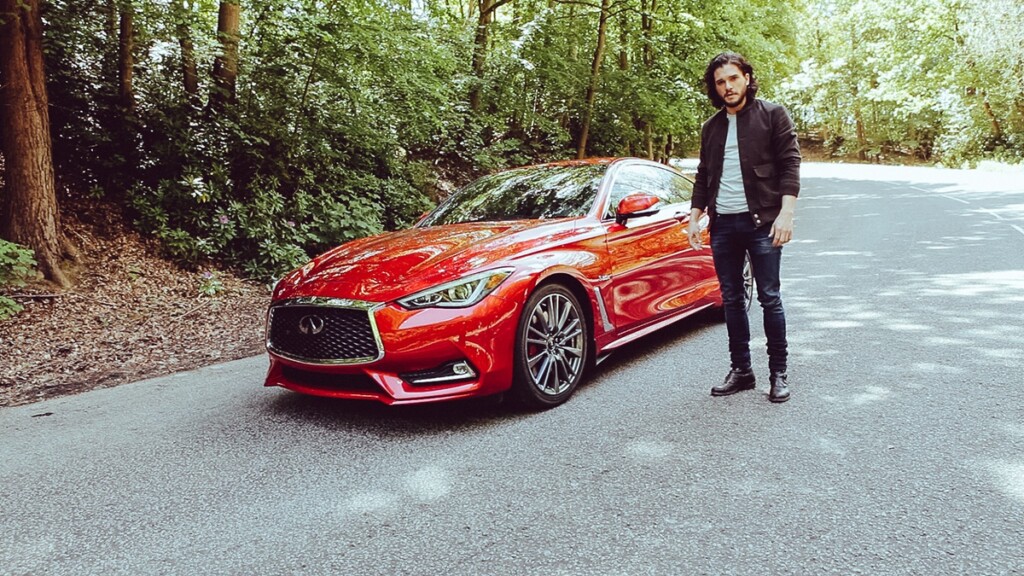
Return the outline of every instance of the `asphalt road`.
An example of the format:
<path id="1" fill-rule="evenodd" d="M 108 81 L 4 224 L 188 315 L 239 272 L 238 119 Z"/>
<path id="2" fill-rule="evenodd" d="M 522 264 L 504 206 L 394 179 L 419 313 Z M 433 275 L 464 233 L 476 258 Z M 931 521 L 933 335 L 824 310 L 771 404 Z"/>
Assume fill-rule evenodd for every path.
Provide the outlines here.
<path id="1" fill-rule="evenodd" d="M 1024 193 L 1017 177 L 987 178 L 957 172 L 807 165 L 795 239 L 785 250 L 783 293 L 790 324 L 792 401 L 778 406 L 768 403 L 763 337 L 755 342 L 759 389 L 723 399 L 708 396 L 726 372 L 725 326 L 705 317 L 684 321 L 609 358 L 568 404 L 544 413 L 524 413 L 474 402 L 398 409 L 368 404 L 323 401 L 261 386 L 266 359 L 255 358 L 72 397 L 0 410 L 0 574 L 414 574 L 418 575 L 675 574 L 1024 574 Z"/>

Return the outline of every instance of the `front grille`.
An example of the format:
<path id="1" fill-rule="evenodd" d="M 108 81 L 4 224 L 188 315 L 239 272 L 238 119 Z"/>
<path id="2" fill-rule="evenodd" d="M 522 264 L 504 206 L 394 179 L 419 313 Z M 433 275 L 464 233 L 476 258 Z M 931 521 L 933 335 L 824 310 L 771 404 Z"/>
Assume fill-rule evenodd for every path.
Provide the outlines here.
<path id="1" fill-rule="evenodd" d="M 371 378 L 364 374 L 337 374 L 321 373 L 303 370 L 288 366 L 284 366 L 281 371 L 285 379 L 300 385 L 312 388 L 325 390 L 355 392 L 372 392 L 377 393 L 381 392 L 381 387 Z"/>
<path id="2" fill-rule="evenodd" d="M 328 363 L 349 363 L 370 361 L 381 357 L 371 316 L 372 312 L 364 309 L 309 305 L 293 305 L 272 307 L 269 316 L 268 345 L 270 349 L 284 356 L 300 360 Z"/>

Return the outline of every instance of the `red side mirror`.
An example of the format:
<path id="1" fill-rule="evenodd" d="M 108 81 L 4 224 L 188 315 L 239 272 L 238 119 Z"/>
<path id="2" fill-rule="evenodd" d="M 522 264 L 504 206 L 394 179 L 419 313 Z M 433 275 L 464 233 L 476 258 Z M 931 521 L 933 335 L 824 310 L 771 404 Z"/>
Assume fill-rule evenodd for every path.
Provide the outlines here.
<path id="1" fill-rule="evenodd" d="M 628 195 L 621 200 L 618 205 L 616 211 L 616 222 L 623 225 L 629 218 L 652 215 L 659 210 L 655 207 L 662 200 L 656 196 L 649 194 L 640 192 L 636 192 Z"/>

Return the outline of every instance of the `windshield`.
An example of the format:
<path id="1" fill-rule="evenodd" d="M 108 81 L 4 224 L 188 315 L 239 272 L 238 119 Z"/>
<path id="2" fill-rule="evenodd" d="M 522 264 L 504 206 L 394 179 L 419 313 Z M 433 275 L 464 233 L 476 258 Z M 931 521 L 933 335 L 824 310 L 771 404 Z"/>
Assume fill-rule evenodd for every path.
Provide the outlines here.
<path id="1" fill-rule="evenodd" d="M 585 215 L 593 205 L 601 179 L 607 168 L 605 164 L 579 164 L 575 165 L 551 165 L 522 168 L 505 171 L 486 176 L 474 181 L 455 193 L 430 214 L 419 226 L 431 226 L 469 222 L 576 217 Z"/>

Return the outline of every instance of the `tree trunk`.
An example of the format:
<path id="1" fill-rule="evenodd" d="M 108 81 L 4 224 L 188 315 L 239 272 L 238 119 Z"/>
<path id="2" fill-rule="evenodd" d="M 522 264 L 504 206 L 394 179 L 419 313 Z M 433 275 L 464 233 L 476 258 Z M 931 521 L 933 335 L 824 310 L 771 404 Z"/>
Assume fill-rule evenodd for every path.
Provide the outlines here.
<path id="1" fill-rule="evenodd" d="M 1002 130 L 999 121 L 994 112 L 987 97 L 987 93 L 982 92 L 982 100 L 983 108 L 992 128 L 992 135 L 997 140 L 1002 140 Z"/>
<path id="2" fill-rule="evenodd" d="M 629 26 L 628 11 L 624 10 L 620 14 L 619 28 L 620 36 L 620 41 L 618 61 L 619 70 L 623 72 L 628 72 L 630 63 L 628 51 L 629 41 Z"/>
<path id="3" fill-rule="evenodd" d="M 511 2 L 511 0 L 479 0 L 470 4 L 472 16 L 472 8 L 475 4 L 479 8 L 478 13 L 472 60 L 472 68 L 475 79 L 470 89 L 469 99 L 470 107 L 473 112 L 480 111 L 482 104 L 482 95 L 486 64 L 489 35 L 489 26 L 493 21 L 497 8 Z"/>
<path id="4" fill-rule="evenodd" d="M 569 138 L 574 141 L 578 140 L 578 128 L 571 113 L 574 107 L 576 93 L 570 92 L 559 119 L 559 125 L 569 133 Z M 573 63 L 577 62 L 579 57 L 578 46 L 577 42 L 572 42 L 569 47 L 568 59 Z M 569 26 L 575 26 L 575 4 L 570 3 L 568 13 Z"/>
<path id="5" fill-rule="evenodd" d="M 488 29 L 490 22 L 490 12 L 485 10 L 482 4 L 474 40 L 474 47 L 472 59 L 472 67 L 474 78 L 470 91 L 469 97 L 470 109 L 474 112 L 480 111 L 481 102 L 488 36 Z"/>
<path id="6" fill-rule="evenodd" d="M 479 9 L 475 34 L 472 58 L 472 69 L 474 77 L 473 83 L 470 89 L 469 97 L 470 109 L 474 112 L 480 111 L 481 102 L 489 33 L 489 26 L 493 18 L 493 12 L 492 8 L 493 0 L 479 0 Z"/>
<path id="7" fill-rule="evenodd" d="M 120 12 L 118 73 L 119 85 L 119 92 L 118 97 L 120 106 L 126 115 L 134 113 L 135 105 L 133 86 L 133 69 L 134 65 L 133 52 L 134 35 L 133 30 L 133 16 L 130 4 L 123 7 Z"/>
<path id="8" fill-rule="evenodd" d="M 653 160 L 655 159 L 654 152 L 654 141 L 652 128 L 649 122 L 644 122 L 644 140 L 647 158 Z"/>
<path id="9" fill-rule="evenodd" d="M 39 9 L 39 0 L 0 0 L 0 146 L 5 162 L 5 189 L 0 214 L 0 236 L 33 249 L 40 270 L 46 278 L 63 287 L 71 285 L 62 268 L 63 256 L 77 258 L 77 253 L 64 237 L 60 225 L 53 165 L 42 43 L 42 25 Z"/>
<path id="10" fill-rule="evenodd" d="M 861 111 L 859 105 L 856 106 L 854 111 L 855 121 L 855 131 L 858 142 L 858 159 L 864 161 L 867 157 L 867 142 L 864 124 Z"/>
<path id="11" fill-rule="evenodd" d="M 607 22 L 609 14 L 610 0 L 602 0 L 598 31 L 598 39 L 593 58 L 590 78 L 587 89 L 585 110 L 581 128 L 581 132 L 577 147 L 577 158 L 585 158 L 590 125 L 593 111 L 605 48 L 607 27 Z"/>
<path id="12" fill-rule="evenodd" d="M 182 67 L 182 75 L 183 87 L 188 99 L 194 101 L 198 95 L 199 90 L 198 69 L 194 52 L 194 46 L 191 37 L 186 36 L 179 36 L 179 44 L 181 49 Z"/>
<path id="13" fill-rule="evenodd" d="M 220 2 L 218 21 L 217 37 L 221 47 L 220 53 L 215 59 L 212 74 L 214 85 L 210 98 L 211 107 L 215 110 L 223 109 L 225 104 L 234 104 L 236 97 L 236 86 L 238 59 L 239 29 L 240 19 L 240 6 L 237 0 Z"/>
<path id="14" fill-rule="evenodd" d="M 190 101 L 195 103 L 198 97 L 199 87 L 198 69 L 195 55 L 194 44 L 191 36 L 190 17 L 192 9 L 191 3 L 187 2 L 183 5 L 176 2 L 171 5 L 176 6 L 178 22 L 176 28 L 181 54 L 181 68 L 183 87 L 185 94 Z"/>
<path id="15" fill-rule="evenodd" d="M 867 159 L 866 151 L 868 145 L 866 135 L 861 106 L 859 100 L 859 91 L 856 85 L 852 86 L 853 106 L 853 111 L 855 123 L 855 133 L 858 143 L 858 159 L 862 161 Z"/>
<path id="16" fill-rule="evenodd" d="M 658 8 L 658 4 L 657 0 L 651 0 L 649 13 L 648 11 L 647 0 L 643 0 L 642 5 L 642 18 L 641 23 L 643 34 L 643 55 L 642 60 L 645 68 L 649 70 L 653 68 L 654 62 L 653 44 L 652 35 L 654 24 L 654 16 L 657 12 Z"/>
<path id="17" fill-rule="evenodd" d="M 656 14 L 658 5 L 657 0 L 652 0 L 648 9 L 647 0 L 643 0 L 642 5 L 642 10 L 641 27 L 643 40 L 642 61 L 645 71 L 648 76 L 651 74 L 654 64 L 654 53 L 652 49 L 652 36 L 654 24 L 654 15 Z M 648 156 L 649 159 L 654 159 L 653 129 L 649 120 L 644 120 L 644 131 Z M 671 142 L 671 135 L 668 140 Z"/>
<path id="18" fill-rule="evenodd" d="M 619 30 L 620 32 L 619 43 L 618 67 L 623 76 L 629 76 L 630 68 L 631 65 L 628 52 L 629 40 L 629 26 L 628 11 L 624 10 L 620 13 Z M 644 123 L 634 107 L 631 111 L 631 118 L 634 128 L 642 132 Z M 630 135 L 627 140 L 626 151 L 626 155 L 631 157 L 637 155 L 635 138 Z"/>

